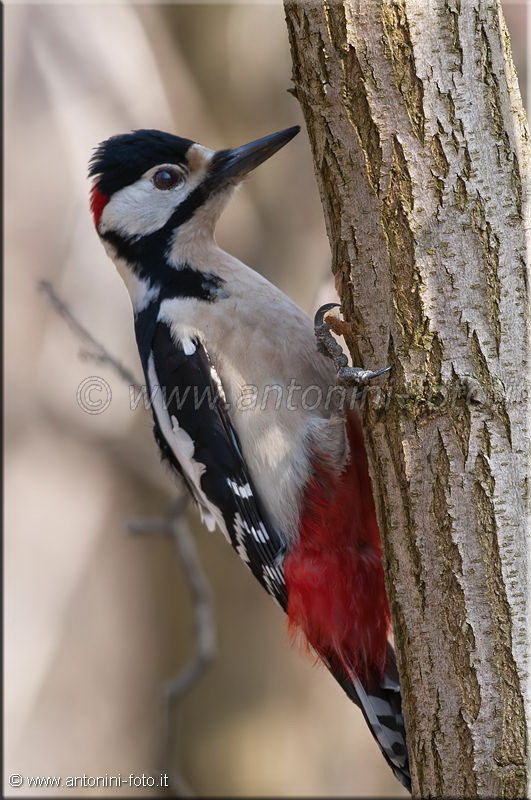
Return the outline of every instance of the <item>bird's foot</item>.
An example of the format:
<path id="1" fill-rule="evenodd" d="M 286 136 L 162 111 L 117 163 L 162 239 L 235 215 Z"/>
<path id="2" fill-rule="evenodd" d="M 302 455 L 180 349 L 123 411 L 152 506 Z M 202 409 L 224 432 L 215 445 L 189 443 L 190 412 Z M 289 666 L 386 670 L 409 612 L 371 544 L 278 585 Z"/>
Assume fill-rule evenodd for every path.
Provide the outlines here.
<path id="1" fill-rule="evenodd" d="M 314 319 L 314 330 L 317 342 L 317 349 L 324 355 L 332 360 L 336 369 L 338 384 L 349 388 L 355 388 L 360 394 L 372 380 L 391 371 L 391 366 L 374 371 L 358 367 L 349 367 L 348 360 L 341 346 L 332 335 L 330 324 L 325 319 L 326 314 L 334 308 L 340 307 L 337 303 L 328 303 L 319 308 Z"/>

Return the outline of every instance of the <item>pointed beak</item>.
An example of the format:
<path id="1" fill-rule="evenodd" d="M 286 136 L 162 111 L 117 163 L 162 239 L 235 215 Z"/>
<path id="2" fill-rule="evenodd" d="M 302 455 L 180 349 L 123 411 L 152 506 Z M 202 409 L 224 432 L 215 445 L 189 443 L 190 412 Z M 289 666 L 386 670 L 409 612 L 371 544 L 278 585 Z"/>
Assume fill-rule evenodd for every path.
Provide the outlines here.
<path id="1" fill-rule="evenodd" d="M 215 152 L 210 167 L 210 179 L 213 185 L 220 187 L 224 184 L 242 178 L 273 155 L 293 138 L 300 130 L 300 126 L 297 125 L 253 141 L 240 147 Z"/>

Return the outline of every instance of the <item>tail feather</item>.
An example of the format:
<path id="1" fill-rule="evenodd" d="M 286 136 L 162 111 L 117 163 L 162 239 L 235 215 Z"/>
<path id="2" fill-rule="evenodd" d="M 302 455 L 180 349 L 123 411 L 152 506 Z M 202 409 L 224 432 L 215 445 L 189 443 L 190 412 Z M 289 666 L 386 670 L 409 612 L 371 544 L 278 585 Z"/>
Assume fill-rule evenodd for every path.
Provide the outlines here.
<path id="1" fill-rule="evenodd" d="M 359 416 L 353 412 L 346 417 L 351 458 L 339 474 L 325 458 L 314 458 L 312 475 L 307 485 L 302 502 L 299 538 L 285 556 L 284 571 L 288 600 L 287 611 L 291 633 L 302 632 L 308 644 L 322 659 L 351 700 L 359 706 L 374 737 L 397 778 L 407 789 L 411 787 L 399 682 L 394 652 L 388 641 L 390 617 L 384 579 L 379 531 Z"/>
<path id="2" fill-rule="evenodd" d="M 383 677 L 378 685 L 367 687 L 356 677 L 352 678 L 339 663 L 328 663 L 328 667 L 347 695 L 361 710 L 372 734 L 396 777 L 408 791 L 411 791 L 411 780 L 405 734 L 405 729 L 402 708 L 401 695 L 395 656 L 393 648 L 389 645 L 386 669 Z"/>

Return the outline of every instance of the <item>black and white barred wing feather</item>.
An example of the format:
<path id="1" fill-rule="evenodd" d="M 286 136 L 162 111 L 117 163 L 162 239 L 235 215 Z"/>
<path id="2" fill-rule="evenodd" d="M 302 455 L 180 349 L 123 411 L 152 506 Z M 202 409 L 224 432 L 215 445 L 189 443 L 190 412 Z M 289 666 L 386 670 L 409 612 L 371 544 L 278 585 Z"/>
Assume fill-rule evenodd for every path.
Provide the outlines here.
<path id="1" fill-rule="evenodd" d="M 284 551 L 281 539 L 264 514 L 247 468 L 238 438 L 227 411 L 222 384 L 203 343 L 197 338 L 176 338 L 168 324 L 159 321 L 156 325 L 146 371 L 155 425 L 155 435 L 163 455 L 183 477 L 198 505 L 204 522 L 211 530 L 217 525 L 266 590 L 285 608 L 287 603 L 283 572 Z"/>

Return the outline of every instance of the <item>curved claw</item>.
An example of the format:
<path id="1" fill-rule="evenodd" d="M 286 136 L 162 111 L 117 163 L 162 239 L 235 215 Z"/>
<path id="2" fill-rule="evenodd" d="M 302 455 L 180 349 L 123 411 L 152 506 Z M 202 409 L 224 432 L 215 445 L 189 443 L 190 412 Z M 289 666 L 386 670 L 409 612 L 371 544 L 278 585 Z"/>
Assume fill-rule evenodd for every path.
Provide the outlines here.
<path id="1" fill-rule="evenodd" d="M 375 379 L 390 372 L 393 367 L 390 366 L 374 371 L 358 367 L 350 367 L 346 366 L 338 371 L 338 384 L 348 387 L 355 387 L 358 391 L 356 397 L 359 398 L 363 395 L 368 384 Z"/>
<path id="2" fill-rule="evenodd" d="M 348 387 L 355 387 L 358 391 L 356 397 L 362 397 L 365 388 L 371 380 L 387 374 L 391 369 L 390 365 L 376 371 L 354 366 L 348 366 L 348 359 L 338 341 L 334 338 L 329 324 L 325 322 L 324 317 L 330 310 L 341 307 L 338 303 L 328 303 L 321 306 L 316 313 L 314 319 L 314 326 L 317 348 L 320 353 L 333 361 L 336 369 L 336 379 L 338 384 Z"/>
<path id="3" fill-rule="evenodd" d="M 324 323 L 324 315 L 334 308 L 340 308 L 340 304 L 336 303 L 328 303 L 321 306 L 317 311 L 314 318 L 314 327 L 321 327 Z"/>
<path id="4" fill-rule="evenodd" d="M 379 377 L 391 371 L 392 369 L 392 365 L 386 367 L 376 371 L 374 371 L 371 377 L 371 381 L 374 378 Z"/>

